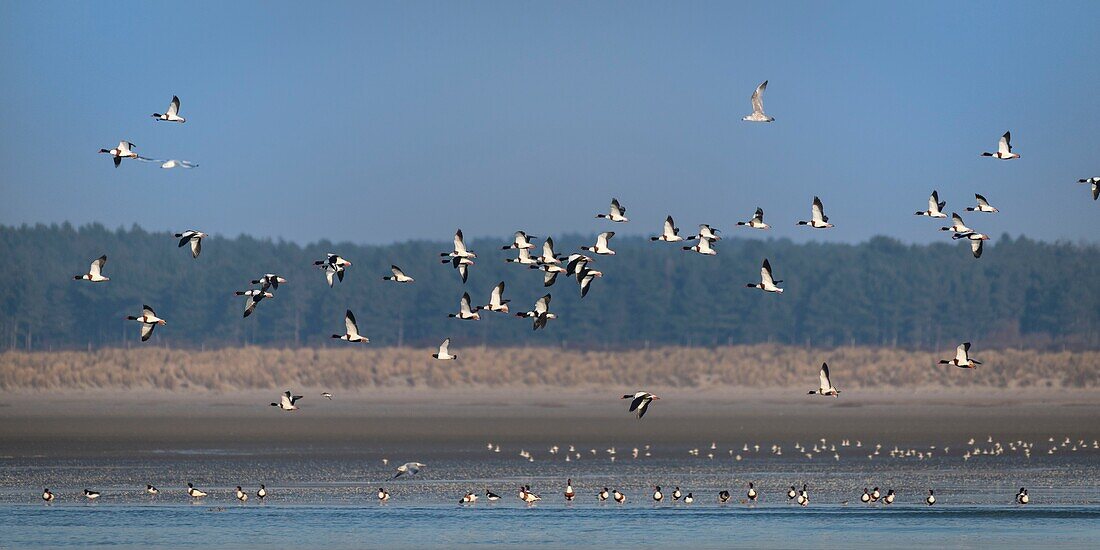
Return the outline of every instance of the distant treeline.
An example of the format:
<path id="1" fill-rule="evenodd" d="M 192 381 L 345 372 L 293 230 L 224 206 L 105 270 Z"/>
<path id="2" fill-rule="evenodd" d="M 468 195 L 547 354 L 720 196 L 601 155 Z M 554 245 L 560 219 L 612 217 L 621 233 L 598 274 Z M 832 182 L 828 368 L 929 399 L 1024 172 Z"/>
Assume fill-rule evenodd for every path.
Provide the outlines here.
<path id="1" fill-rule="evenodd" d="M 253 347 L 202 351 L 166 349 L 160 347 L 52 352 L 0 351 L 0 390 L 125 389 L 155 388 L 173 391 L 314 388 L 333 390 L 394 387 L 415 388 L 539 386 L 604 388 L 641 387 L 781 387 L 816 388 L 821 361 L 829 362 L 833 381 L 842 391 L 860 388 L 977 387 L 1000 388 L 1056 387 L 1061 388 L 1094 388 L 1100 385 L 1100 351 L 972 350 L 983 365 L 971 371 L 937 364 L 938 359 L 951 357 L 954 351 L 933 352 L 863 347 L 819 348 L 758 344 L 707 348 L 663 347 L 637 350 L 593 351 L 506 347 L 451 347 L 460 359 L 453 361 L 436 361 L 430 348 L 375 348 L 370 346 L 336 349 L 276 349 Z"/>
<path id="2" fill-rule="evenodd" d="M 344 345 L 328 336 L 343 332 L 343 310 L 353 309 L 372 346 L 432 346 L 449 335 L 457 346 L 553 346 L 596 350 L 651 346 L 708 346 L 770 342 L 806 346 L 883 346 L 949 352 L 959 341 L 972 340 L 976 346 L 1100 349 L 1100 246 L 1041 242 L 1003 235 L 989 242 L 982 259 L 974 259 L 966 242 L 910 246 L 882 236 L 857 245 L 811 243 L 726 237 L 715 245 L 719 255 L 710 258 L 682 251 L 680 246 L 621 236 L 611 240 L 617 256 L 599 257 L 593 266 L 605 272 L 582 301 L 575 281 L 562 275 L 550 289 L 543 289 L 541 272 L 503 261 L 515 252 L 500 250 L 511 239 L 466 239 L 478 256 L 465 286 L 451 267 L 440 263 L 439 253 L 451 249 L 449 240 L 369 246 L 324 241 L 307 245 L 247 237 L 208 237 L 197 261 L 169 233 L 63 225 L 0 227 L 0 349 L 49 350 L 136 346 L 187 348 L 241 346 L 307 347 Z M 544 292 L 553 294 L 551 309 L 559 316 L 544 330 L 532 333 L 530 321 L 484 311 L 481 322 L 448 319 L 466 290 L 476 303 L 487 303 L 492 286 L 503 279 L 513 312 L 528 310 Z M 270 271 L 290 279 L 248 319 L 242 318 L 244 301 L 232 292 L 249 288 L 249 281 Z M 334 251 L 353 262 L 343 282 L 329 289 L 323 273 L 311 264 Z M 168 321 L 147 344 L 138 343 L 139 326 L 123 317 L 138 314 L 144 302 Z M 786 292 L 779 296 L 744 287 L 759 280 L 760 263 L 767 257 Z M 71 280 L 101 254 L 109 256 L 104 272 L 112 281 L 98 284 Z M 555 235 L 558 251 L 566 254 L 594 241 L 591 236 Z M 411 284 L 384 282 L 393 263 L 417 280 Z"/>

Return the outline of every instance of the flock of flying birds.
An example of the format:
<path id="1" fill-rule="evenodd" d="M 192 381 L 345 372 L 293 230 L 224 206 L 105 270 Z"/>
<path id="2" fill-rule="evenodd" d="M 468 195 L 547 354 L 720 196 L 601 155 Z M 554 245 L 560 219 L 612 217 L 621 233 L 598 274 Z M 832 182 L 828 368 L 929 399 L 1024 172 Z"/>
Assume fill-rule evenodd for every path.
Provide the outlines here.
<path id="1" fill-rule="evenodd" d="M 517 256 L 505 260 L 543 272 L 545 287 L 553 286 L 560 274 L 576 280 L 582 298 L 587 295 L 593 282 L 605 274 L 592 267 L 596 257 L 617 254 L 610 246 L 615 231 L 600 232 L 592 246 L 582 246 L 579 251 L 564 257 L 555 252 L 553 239 L 548 237 L 542 244 L 541 255 L 533 256 L 535 238 L 522 231 L 516 231 L 512 242 L 501 249 L 516 251 Z M 672 217 L 667 216 L 660 235 L 651 237 L 652 241 L 669 242 L 696 241 L 692 246 L 682 246 L 682 250 L 710 256 L 717 255 L 715 244 L 721 240 L 720 231 L 707 224 L 701 224 L 696 235 L 682 236 Z M 474 306 L 469 292 L 462 294 L 457 312 L 447 315 L 458 320 L 479 321 L 482 311 L 508 314 L 510 300 L 504 298 L 505 283 L 501 281 L 492 290 L 487 304 Z M 262 300 L 274 298 L 274 291 L 288 280 L 276 274 L 268 273 L 250 282 L 258 287 L 234 293 L 245 298 L 244 318 L 250 316 Z M 440 253 L 442 263 L 451 265 L 465 285 L 477 254 L 466 247 L 460 228 L 454 235 L 452 251 Z M 163 168 L 192 168 L 198 165 L 187 161 L 147 159 L 134 152 L 135 145 L 122 140 L 117 147 L 99 151 L 111 155 L 116 169 L 125 158 L 161 163 Z M 958 213 L 952 213 L 953 224 L 940 229 L 952 232 L 954 240 L 969 240 L 974 258 L 981 258 L 984 242 L 990 237 L 967 226 Z M 343 280 L 352 262 L 335 253 L 329 253 L 325 258 L 314 262 L 315 267 L 324 272 L 329 286 Z M 558 316 L 550 311 L 551 293 L 536 300 L 531 310 L 514 313 L 517 317 L 531 319 L 533 330 L 543 329 Z M 150 306 L 144 305 L 140 316 L 127 316 L 128 320 L 141 323 L 141 341 L 149 340 L 155 327 L 167 324 Z M 759 283 L 747 283 L 746 287 L 776 294 L 784 293 L 766 257 L 762 263 Z M 820 198 L 815 196 L 812 202 L 810 220 L 797 221 L 797 225 L 817 229 L 834 228 Z M 764 113 L 763 94 L 769 82 L 765 81 L 751 95 L 752 113 L 743 117 L 743 121 L 771 123 L 776 119 Z M 354 343 L 369 343 L 370 339 L 360 331 L 353 312 L 346 310 L 344 334 L 333 334 L 332 338 Z M 628 411 L 642 419 L 657 396 L 645 390 L 622 396 L 630 401 Z M 191 229 L 175 234 L 180 248 L 189 245 L 193 259 L 199 258 L 206 233 Z M 822 363 L 817 387 L 807 393 L 838 398 L 840 391 L 832 384 L 828 364 Z M 1010 132 L 1000 137 L 997 152 L 982 152 L 981 156 L 1004 160 L 1020 159 L 1020 155 L 1012 150 Z M 982 363 L 969 357 L 970 342 L 958 346 L 955 357 L 939 363 L 964 368 L 974 368 Z M 627 209 L 614 197 L 606 213 L 600 213 L 595 216 L 613 223 L 628 223 Z M 933 218 L 946 218 L 945 204 L 934 189 L 929 199 L 927 208 L 914 214 Z M 88 272 L 73 279 L 95 282 L 110 281 L 102 272 L 108 256 L 103 255 L 92 262 Z M 180 99 L 174 95 L 166 112 L 151 115 L 157 121 L 185 123 L 186 119 L 180 116 Z M 764 209 L 757 207 L 752 217 L 735 225 L 766 231 L 772 226 L 764 222 Z M 287 390 L 273 406 L 285 411 L 299 410 L 296 402 L 303 397 Z M 402 284 L 410 284 L 416 280 L 396 265 L 391 265 L 391 274 L 381 279 Z M 966 212 L 999 213 L 982 194 L 975 194 L 976 206 L 967 207 Z M 439 360 L 456 360 L 458 356 L 450 352 L 450 338 L 445 338 L 432 358 Z M 397 476 L 415 474 L 423 464 L 412 462 L 397 468 Z M 1100 176 L 1078 180 L 1091 186 L 1094 201 L 1100 194 Z M 326 391 L 323 395 L 331 400 L 332 395 Z M 929 504 L 935 501 L 930 491 Z"/>

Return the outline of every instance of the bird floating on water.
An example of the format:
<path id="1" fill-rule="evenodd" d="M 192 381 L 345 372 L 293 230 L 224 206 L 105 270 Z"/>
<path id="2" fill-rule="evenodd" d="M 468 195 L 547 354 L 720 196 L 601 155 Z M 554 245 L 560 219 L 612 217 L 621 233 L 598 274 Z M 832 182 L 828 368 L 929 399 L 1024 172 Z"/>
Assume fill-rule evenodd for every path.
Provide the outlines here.
<path id="1" fill-rule="evenodd" d="M 202 491 L 195 488 L 193 484 L 189 482 L 187 485 L 188 489 L 187 490 L 187 495 L 194 499 L 202 498 L 207 496 L 207 493 Z"/>

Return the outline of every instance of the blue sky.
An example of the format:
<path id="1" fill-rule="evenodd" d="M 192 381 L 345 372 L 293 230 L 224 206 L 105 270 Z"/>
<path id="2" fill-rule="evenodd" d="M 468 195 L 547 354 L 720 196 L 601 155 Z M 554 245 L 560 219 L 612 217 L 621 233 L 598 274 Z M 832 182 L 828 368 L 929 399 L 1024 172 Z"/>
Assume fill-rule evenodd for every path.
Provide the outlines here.
<path id="1" fill-rule="evenodd" d="M 470 236 L 504 236 L 521 227 L 539 236 L 606 228 L 592 217 L 615 195 L 628 207 L 631 223 L 614 227 L 624 234 L 655 234 L 667 213 L 686 231 L 703 222 L 728 230 L 762 205 L 779 238 L 855 241 L 880 233 L 916 243 L 944 239 L 937 222 L 912 216 L 934 187 L 959 212 L 981 192 L 1003 213 L 966 219 L 986 233 L 1094 241 L 1100 233 L 1100 207 L 1075 180 L 1100 174 L 1100 51 L 1095 32 L 1100 3 L 651 3 L 636 2 L 152 3 L 114 4 L 30 2 L 0 4 L 0 119 L 0 223 L 89 222 L 172 230 L 190 227 L 228 236 L 244 233 L 306 242 L 324 238 L 376 244 L 413 238 L 446 239 L 459 226 Z M 189 159 L 202 165 L 191 172 L 126 161 L 117 171 L 97 149 L 130 140 L 148 157 Z M 838 228 L 824 232 L 794 227 L 818 194 Z M 754 87 L 770 79 L 765 101 L 773 125 L 743 123 Z M 1009 129 L 1021 160 L 1002 162 L 978 157 Z M 163 111 L 173 93 L 181 97 L 186 125 L 155 123 L 148 114 Z"/>

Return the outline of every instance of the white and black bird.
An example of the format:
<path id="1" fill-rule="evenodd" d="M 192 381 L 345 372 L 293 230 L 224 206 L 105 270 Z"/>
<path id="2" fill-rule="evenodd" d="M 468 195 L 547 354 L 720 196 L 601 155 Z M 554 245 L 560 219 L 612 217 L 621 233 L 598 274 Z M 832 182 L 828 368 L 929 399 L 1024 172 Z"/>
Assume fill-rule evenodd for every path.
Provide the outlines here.
<path id="1" fill-rule="evenodd" d="M 251 284 L 261 285 L 261 289 L 265 291 L 270 288 L 276 290 L 278 290 L 280 284 L 285 284 L 289 281 L 285 278 L 276 274 L 268 273 L 257 279 L 251 281 Z"/>
<path id="2" fill-rule="evenodd" d="M 189 482 L 187 485 L 188 489 L 187 490 L 187 495 L 194 499 L 206 497 L 207 493 L 202 491 L 195 488 L 193 484 Z"/>
<path id="3" fill-rule="evenodd" d="M 591 286 L 591 283 L 597 278 L 602 278 L 604 274 L 600 271 L 588 268 L 586 263 L 577 274 L 576 277 L 581 293 L 581 298 L 584 298 L 587 294 Z"/>
<path id="4" fill-rule="evenodd" d="M 396 468 L 396 474 L 393 479 L 395 479 L 403 475 L 407 475 L 411 476 L 419 473 L 420 469 L 425 467 L 427 465 L 417 462 L 408 462 Z"/>
<path id="5" fill-rule="evenodd" d="M 377 492 L 377 498 L 379 502 L 386 502 L 390 500 L 391 496 L 389 492 L 382 487 L 380 487 Z"/>
<path id="6" fill-rule="evenodd" d="M 971 342 L 964 342 L 957 347 L 956 352 L 956 356 L 950 360 L 940 360 L 938 364 L 951 365 L 961 368 L 974 368 L 982 363 L 969 357 L 969 350 L 971 346 Z"/>
<path id="7" fill-rule="evenodd" d="M 536 247 L 530 240 L 535 239 L 538 237 L 527 235 L 523 230 L 515 232 L 512 244 L 507 246 L 503 246 L 502 250 L 518 249 L 521 250 L 530 250 Z"/>
<path id="8" fill-rule="evenodd" d="M 186 119 L 180 116 L 179 117 L 180 101 L 177 96 L 173 96 L 169 106 L 164 114 L 154 113 L 151 115 L 155 120 L 172 122 L 185 123 Z"/>
<path id="9" fill-rule="evenodd" d="M 166 321 L 158 317 L 153 309 L 149 305 L 144 305 L 141 317 L 129 316 L 126 317 L 127 320 L 136 321 L 141 323 L 141 341 L 148 341 L 157 325 L 166 325 Z"/>
<path id="10" fill-rule="evenodd" d="M 949 231 L 953 232 L 957 235 L 965 235 L 973 232 L 973 230 L 966 225 L 960 215 L 956 213 L 952 213 L 952 225 L 950 226 L 941 227 L 939 231 Z"/>
<path id="11" fill-rule="evenodd" d="M 304 397 L 300 395 L 292 395 L 291 391 L 287 389 L 280 397 L 280 401 L 270 403 L 270 406 L 277 407 L 285 411 L 292 411 L 300 409 L 296 404 L 296 402 Z"/>
<path id="12" fill-rule="evenodd" d="M 261 484 L 259 489 L 256 494 L 259 499 L 264 500 L 268 494 L 265 484 Z"/>
<path id="13" fill-rule="evenodd" d="M 558 317 L 549 311 L 549 304 L 552 298 L 550 294 L 546 294 L 535 302 L 533 310 L 516 314 L 517 317 L 533 318 L 533 330 L 537 330 L 546 326 L 548 320 L 555 319 Z"/>
<path id="14" fill-rule="evenodd" d="M 246 318 L 252 314 L 260 301 L 266 298 L 273 298 L 275 294 L 261 289 L 251 289 L 246 291 L 236 291 L 235 296 L 246 296 L 244 313 L 242 316 Z"/>
<path id="15" fill-rule="evenodd" d="M 748 490 L 746 494 L 747 497 L 750 502 L 755 502 L 758 496 L 757 490 L 756 492 L 753 482 L 749 482 L 748 486 Z"/>
<path id="16" fill-rule="evenodd" d="M 626 499 L 626 495 L 618 490 L 617 489 L 612 492 L 613 499 L 616 503 L 621 504 L 625 503 Z"/>
<path id="17" fill-rule="evenodd" d="M 1079 179 L 1077 183 L 1084 184 L 1091 184 L 1092 197 L 1095 202 L 1100 196 L 1100 177 L 1090 177 L 1092 178 Z"/>
<path id="18" fill-rule="evenodd" d="M 871 502 L 871 496 L 866 486 L 862 495 L 860 495 L 860 500 L 861 502 L 866 504 Z"/>
<path id="19" fill-rule="evenodd" d="M 509 263 L 517 263 L 521 265 L 529 265 L 533 266 L 538 261 L 531 256 L 530 248 L 519 248 L 517 251 L 518 253 L 516 258 L 506 258 L 505 261 Z"/>
<path id="20" fill-rule="evenodd" d="M 595 216 L 596 218 L 605 219 L 614 222 L 626 222 L 630 220 L 625 216 L 626 208 L 622 207 L 617 199 L 618 198 L 613 198 L 610 204 L 609 210 L 607 214 L 600 213 Z"/>
<path id="21" fill-rule="evenodd" d="M 151 495 L 155 495 L 159 494 L 159 489 L 158 489 L 154 486 L 150 484 L 147 484 L 145 489 L 146 493 L 150 494 Z"/>
<path id="22" fill-rule="evenodd" d="M 1000 139 L 998 143 L 998 149 L 996 153 L 985 152 L 981 153 L 981 156 L 986 157 L 991 157 L 1003 160 L 1008 160 L 1020 158 L 1019 154 L 1012 152 L 1010 131 L 1006 131 Z"/>
<path id="23" fill-rule="evenodd" d="M 500 496 L 487 489 L 486 490 L 485 495 L 487 500 L 491 502 L 495 502 L 500 500 Z"/>
<path id="24" fill-rule="evenodd" d="M 493 312 L 509 313 L 509 306 L 510 300 L 506 299 L 503 299 L 503 293 L 505 289 L 505 285 L 504 281 L 500 281 L 492 290 L 488 304 L 477 307 L 477 310 L 487 310 Z"/>
<path id="25" fill-rule="evenodd" d="M 452 318 L 456 318 L 460 320 L 480 320 L 480 315 L 477 310 L 471 308 L 471 299 L 469 293 L 465 292 L 460 300 L 460 308 L 458 312 L 448 314 L 448 317 Z"/>
<path id="26" fill-rule="evenodd" d="M 713 243 L 722 239 L 718 234 L 720 231 L 711 227 L 709 224 L 700 224 L 698 234 L 687 237 L 686 240 L 707 240 Z"/>
<path id="27" fill-rule="evenodd" d="M 318 260 L 314 261 L 314 266 L 325 272 L 327 281 L 331 289 L 334 284 L 334 277 L 342 283 L 346 268 L 354 264 L 335 253 L 327 253 L 325 260 Z"/>
<path id="28" fill-rule="evenodd" d="M 544 287 L 548 287 L 554 284 L 559 273 L 566 273 L 568 272 L 567 268 L 563 267 L 558 264 L 543 264 L 535 266 L 531 266 L 531 269 L 536 269 L 544 272 Z"/>
<path id="29" fill-rule="evenodd" d="M 696 245 L 682 247 L 683 250 L 696 252 L 703 255 L 716 255 L 717 251 L 711 246 L 712 242 L 710 239 L 704 238 L 699 238 L 693 235 L 690 239 L 698 238 L 698 241 Z"/>
<path id="30" fill-rule="evenodd" d="M 455 258 L 455 257 L 462 258 L 472 259 L 477 257 L 477 255 L 468 249 L 465 244 L 462 230 L 458 229 L 454 235 L 453 244 L 453 249 L 450 253 L 445 252 L 440 254 L 439 256 Z"/>
<path id="31" fill-rule="evenodd" d="M 83 495 L 89 500 L 94 500 L 100 497 L 101 493 L 98 491 L 87 489 L 83 490 Z"/>
<path id="32" fill-rule="evenodd" d="M 819 386 L 817 389 L 808 391 L 809 395 L 818 394 L 816 395 L 839 397 L 840 390 L 836 389 L 831 382 L 829 370 L 827 363 L 823 362 L 819 374 Z"/>
<path id="33" fill-rule="evenodd" d="M 392 276 L 383 276 L 383 280 L 391 281 L 401 283 L 411 283 L 415 281 L 415 279 L 405 274 L 401 268 L 395 265 L 391 265 Z"/>
<path id="34" fill-rule="evenodd" d="M 731 493 L 727 490 L 721 490 L 718 495 L 718 499 L 719 503 L 724 503 L 728 502 L 731 498 Z"/>
<path id="35" fill-rule="evenodd" d="M 576 495 L 576 494 L 572 485 L 572 480 L 567 478 L 567 483 L 563 495 L 567 502 L 573 501 Z"/>
<path id="36" fill-rule="evenodd" d="M 345 341 L 356 343 L 369 343 L 369 338 L 360 334 L 356 320 L 353 314 L 350 310 L 346 310 L 345 319 L 345 327 L 346 331 L 344 335 L 335 334 L 331 335 L 331 338 L 344 340 Z"/>
<path id="37" fill-rule="evenodd" d="M 178 243 L 178 247 L 183 247 L 188 244 L 190 244 L 191 253 L 193 258 L 197 258 L 201 252 L 201 243 L 203 238 L 208 237 L 208 235 L 196 230 L 190 229 L 180 233 L 174 234 L 175 238 L 180 239 Z"/>
<path id="38" fill-rule="evenodd" d="M 946 201 L 940 201 L 937 190 L 934 190 L 930 196 L 928 202 L 928 209 L 924 211 L 919 211 L 915 212 L 915 215 L 936 218 L 947 218 L 946 214 L 942 211 L 946 204 Z"/>
<path id="39" fill-rule="evenodd" d="M 679 228 L 677 228 L 671 215 L 669 215 L 664 222 L 663 226 L 662 235 L 650 237 L 651 241 L 678 242 L 685 239 L 679 235 Z"/>
<path id="40" fill-rule="evenodd" d="M 451 340 L 450 338 L 446 338 L 440 345 L 437 353 L 432 354 L 432 357 L 438 360 L 455 360 L 459 357 L 457 355 L 453 355 L 449 353 L 449 347 Z"/>
<path id="41" fill-rule="evenodd" d="M 1028 490 L 1025 488 L 1021 487 L 1015 498 L 1017 503 L 1023 505 L 1027 505 L 1030 501 Z"/>
<path id="42" fill-rule="evenodd" d="M 829 217 L 824 214 L 823 204 L 819 197 L 815 196 L 812 205 L 812 211 L 811 220 L 807 221 L 798 221 L 796 225 L 806 225 L 816 229 L 831 228 L 835 226 L 829 222 Z"/>
<path id="43" fill-rule="evenodd" d="M 986 198 L 980 194 L 975 194 L 977 206 L 973 207 L 967 207 L 965 211 L 972 212 L 995 213 L 1000 211 L 998 209 L 990 205 Z"/>
<path id="44" fill-rule="evenodd" d="M 467 257 L 454 256 L 449 259 L 442 260 L 442 263 L 450 263 L 453 269 L 457 270 L 460 275 L 462 281 L 465 285 L 468 279 L 468 267 L 474 265 L 473 260 Z"/>
<path id="45" fill-rule="evenodd" d="M 782 280 L 774 280 L 770 263 L 768 259 L 764 259 L 760 272 L 761 279 L 761 283 L 747 283 L 746 287 L 760 289 L 767 292 L 782 294 L 784 290 L 776 285 L 783 282 Z"/>
<path id="46" fill-rule="evenodd" d="M 560 264 L 562 258 L 557 255 L 554 250 L 554 243 L 552 238 L 548 237 L 544 241 L 541 255 L 535 258 L 539 265 L 555 265 Z"/>
<path id="47" fill-rule="evenodd" d="M 630 399 L 631 402 L 628 410 L 637 414 L 639 420 L 643 417 L 652 401 L 660 399 L 660 397 L 645 391 L 638 391 L 633 394 L 622 395 L 622 399 Z"/>
<path id="48" fill-rule="evenodd" d="M 756 88 L 751 97 L 753 113 L 742 118 L 743 121 L 758 122 L 774 122 L 774 118 L 765 114 L 763 104 L 762 96 L 768 84 L 767 79 Z"/>
<path id="49" fill-rule="evenodd" d="M 103 255 L 91 262 L 88 273 L 74 276 L 74 280 L 85 280 L 93 282 L 105 282 L 111 280 L 107 277 L 102 275 L 102 270 L 107 260 L 107 255 Z"/>
<path id="50" fill-rule="evenodd" d="M 662 492 L 660 486 L 655 486 L 654 491 L 652 497 L 655 502 L 661 502 L 664 497 Z"/>
<path id="51" fill-rule="evenodd" d="M 679 500 L 683 496 L 679 486 L 676 486 L 672 494 L 673 501 L 674 500 Z"/>
<path id="52" fill-rule="evenodd" d="M 329 400 L 332 400 L 334 396 L 331 392 L 326 391 L 321 393 L 321 396 Z"/>
<path id="53" fill-rule="evenodd" d="M 925 501 L 928 506 L 931 506 L 935 504 L 936 500 L 935 496 L 934 495 L 934 491 L 931 489 L 929 489 L 929 494 L 926 498 Z"/>
<path id="54" fill-rule="evenodd" d="M 966 239 L 970 242 L 972 253 L 975 258 L 980 258 L 983 252 L 983 242 L 989 239 L 988 235 L 976 232 L 971 232 L 963 234 L 956 233 L 952 238 L 955 239 Z"/>
<path id="55" fill-rule="evenodd" d="M 243 503 L 248 501 L 249 495 L 243 491 L 242 487 L 238 485 L 235 492 L 235 496 L 237 500 Z"/>
<path id="56" fill-rule="evenodd" d="M 477 502 L 478 497 L 475 493 L 471 492 L 467 492 L 460 501 L 461 504 L 472 504 Z"/>
<path id="57" fill-rule="evenodd" d="M 55 495 L 46 487 L 43 491 L 41 498 L 47 503 L 51 502 L 55 499 Z"/>
<path id="58" fill-rule="evenodd" d="M 896 498 L 896 494 L 893 489 L 889 489 L 886 494 L 883 498 L 883 504 L 888 505 L 893 504 Z"/>
<path id="59" fill-rule="evenodd" d="M 137 146 L 127 141 L 120 141 L 117 147 L 110 149 L 100 149 L 98 153 L 111 155 L 116 168 L 120 165 L 123 158 L 140 159 L 139 155 L 132 150 Z"/>
<path id="60" fill-rule="evenodd" d="M 771 226 L 764 222 L 764 212 L 761 207 L 757 207 L 753 217 L 748 222 L 737 222 L 736 225 L 741 226 L 745 226 L 754 229 L 766 230 L 770 228 Z"/>
<path id="61" fill-rule="evenodd" d="M 579 248 L 582 250 L 592 252 L 599 255 L 616 255 L 615 251 L 609 248 L 609 242 L 614 236 L 616 232 L 602 232 L 597 236 L 597 240 L 593 246 L 583 246 Z"/>

